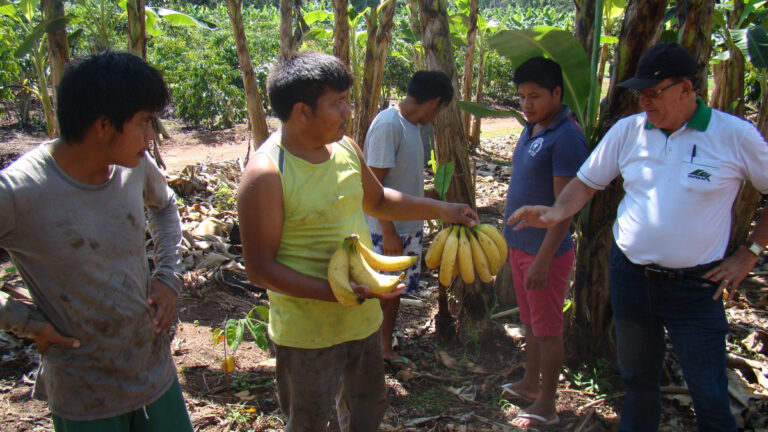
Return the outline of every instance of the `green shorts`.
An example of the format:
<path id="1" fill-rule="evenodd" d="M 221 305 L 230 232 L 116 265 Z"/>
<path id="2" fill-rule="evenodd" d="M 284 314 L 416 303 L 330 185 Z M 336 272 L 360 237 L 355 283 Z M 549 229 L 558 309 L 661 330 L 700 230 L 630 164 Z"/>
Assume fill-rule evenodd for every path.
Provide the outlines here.
<path id="1" fill-rule="evenodd" d="M 52 414 L 55 432 L 192 432 L 193 428 L 187 411 L 178 380 L 174 379 L 172 386 L 155 402 L 137 410 L 114 417 L 90 421 L 75 421 L 64 419 Z"/>

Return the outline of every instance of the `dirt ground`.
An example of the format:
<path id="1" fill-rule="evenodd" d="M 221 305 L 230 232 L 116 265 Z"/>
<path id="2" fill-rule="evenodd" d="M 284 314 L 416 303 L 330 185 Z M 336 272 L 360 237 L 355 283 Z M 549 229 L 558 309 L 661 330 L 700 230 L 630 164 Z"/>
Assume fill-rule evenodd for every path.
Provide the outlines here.
<path id="1" fill-rule="evenodd" d="M 435 273 L 427 270 L 423 272 L 423 291 L 403 300 L 396 333 L 399 352 L 413 360 L 417 366 L 414 372 L 387 371 L 388 408 L 381 431 L 512 431 L 507 418 L 528 405 L 526 401 L 505 398 L 499 385 L 521 378 L 523 373 L 523 340 L 516 313 L 491 319 L 493 336 L 475 344 L 442 343 L 437 339 L 434 317 L 437 311 L 437 282 Z M 213 346 L 211 332 L 231 318 L 240 318 L 255 305 L 266 302 L 266 292 L 246 284 L 226 284 L 192 278 L 179 297 L 179 318 L 171 348 L 195 431 L 282 431 L 283 421 L 275 396 L 273 357 L 248 338 L 236 353 L 237 368 L 230 374 L 224 373 L 219 365 L 225 357 L 223 345 Z M 616 430 L 623 395 L 611 360 L 602 367 L 587 371 L 569 363 L 562 377 L 557 405 L 561 423 L 546 430 L 585 432 Z M 0 431 L 52 431 L 49 413 L 45 404 L 29 397 L 39 359 L 30 343 L 0 332 Z M 485 139 L 473 158 L 479 212 L 482 220 L 498 225 L 501 220 L 510 169 L 508 163 L 520 126 L 513 120 L 491 120 L 484 123 L 483 130 L 495 138 Z M 212 163 L 245 157 L 248 130 L 243 124 L 224 131 L 210 132 L 185 129 L 169 120 L 167 126 L 173 138 L 163 143 L 161 153 L 170 173 L 176 173 L 189 164 Z M 729 348 L 743 355 L 744 340 L 756 332 L 768 330 L 768 285 L 764 277 L 756 276 L 747 281 L 742 298 L 728 313 L 730 323 Z M 689 398 L 680 390 L 665 395 L 661 431 L 695 431 L 695 421 Z M 0 129 L 0 166 L 39 143 L 40 138 L 18 133 L 10 129 Z M 672 364 L 664 385 L 679 389 L 682 383 Z M 0 251 L 0 282 L 8 265 L 7 256 Z M 512 305 L 496 304 L 492 313 L 510 310 Z M 765 362 L 767 352 L 751 355 Z M 763 403 L 756 408 L 758 414 L 767 407 Z M 329 430 L 338 430 L 333 421 Z M 191 286 L 206 286 L 201 290 Z"/>

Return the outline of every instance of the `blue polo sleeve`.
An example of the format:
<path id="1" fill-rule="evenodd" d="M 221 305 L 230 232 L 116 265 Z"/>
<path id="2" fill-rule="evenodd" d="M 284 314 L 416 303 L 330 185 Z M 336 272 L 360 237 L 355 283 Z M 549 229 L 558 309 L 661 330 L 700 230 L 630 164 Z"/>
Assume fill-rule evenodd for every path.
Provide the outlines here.
<path id="1" fill-rule="evenodd" d="M 579 126 L 574 122 L 570 122 L 558 137 L 553 146 L 552 157 L 552 175 L 555 177 L 575 177 L 580 167 L 589 154 L 585 137 Z"/>

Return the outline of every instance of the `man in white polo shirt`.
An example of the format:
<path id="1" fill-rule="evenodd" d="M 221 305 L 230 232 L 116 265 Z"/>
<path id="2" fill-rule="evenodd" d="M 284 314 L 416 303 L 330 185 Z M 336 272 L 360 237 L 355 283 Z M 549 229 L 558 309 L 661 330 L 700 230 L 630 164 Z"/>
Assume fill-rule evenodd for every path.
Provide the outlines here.
<path id="1" fill-rule="evenodd" d="M 727 393 L 725 337 L 728 328 L 722 299 L 727 299 L 754 266 L 768 239 L 768 218 L 761 217 L 746 244 L 724 259 L 730 233 L 732 206 L 744 179 L 764 194 L 768 193 L 768 146 L 754 126 L 744 120 L 710 108 L 696 94 L 697 64 L 691 55 L 679 44 L 663 43 L 651 47 L 640 60 L 634 77 L 619 84 L 636 92 L 643 112 L 620 120 L 610 130 L 581 167 L 576 178 L 565 187 L 553 206 L 521 206 L 507 221 L 519 230 L 527 226 L 550 227 L 578 212 L 597 190 L 603 190 L 617 175 L 623 175 L 625 195 L 619 205 L 613 230 L 615 241 L 610 260 L 610 290 L 616 330 L 618 363 L 626 390 L 619 431 L 657 431 L 660 417 L 660 380 L 667 330 L 694 402 L 699 431 L 736 431 Z"/>

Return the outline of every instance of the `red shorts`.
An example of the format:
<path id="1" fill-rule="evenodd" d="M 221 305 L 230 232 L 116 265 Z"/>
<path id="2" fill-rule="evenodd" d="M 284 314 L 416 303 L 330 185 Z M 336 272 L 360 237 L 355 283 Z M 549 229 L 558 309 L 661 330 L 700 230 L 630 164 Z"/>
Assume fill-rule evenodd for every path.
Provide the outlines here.
<path id="1" fill-rule="evenodd" d="M 546 289 L 536 290 L 525 290 L 525 279 L 529 268 L 535 257 L 516 248 L 509 248 L 509 259 L 519 310 L 520 320 L 532 329 L 534 336 L 539 337 L 555 336 L 561 334 L 563 329 L 563 309 L 565 296 L 567 291 L 570 273 L 574 263 L 574 250 L 572 249 L 560 255 L 554 256 L 551 261 Z"/>

